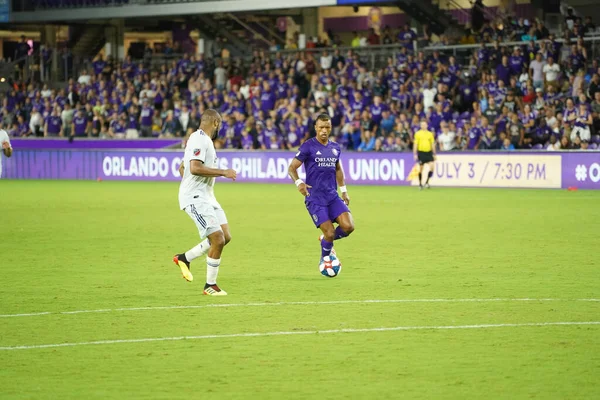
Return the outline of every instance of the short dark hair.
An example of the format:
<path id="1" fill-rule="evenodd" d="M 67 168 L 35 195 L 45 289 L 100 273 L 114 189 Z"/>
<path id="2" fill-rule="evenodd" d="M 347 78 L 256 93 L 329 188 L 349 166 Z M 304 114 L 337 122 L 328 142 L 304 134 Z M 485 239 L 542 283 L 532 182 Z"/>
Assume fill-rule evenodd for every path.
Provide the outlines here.
<path id="1" fill-rule="evenodd" d="M 315 121 L 315 126 L 318 121 L 331 121 L 331 117 L 326 113 L 322 113 L 318 115 Z"/>
<path id="2" fill-rule="evenodd" d="M 220 120 L 221 118 L 220 114 L 215 110 L 213 109 L 207 109 L 201 116 L 201 122 L 210 123 L 211 123 L 216 120 Z"/>

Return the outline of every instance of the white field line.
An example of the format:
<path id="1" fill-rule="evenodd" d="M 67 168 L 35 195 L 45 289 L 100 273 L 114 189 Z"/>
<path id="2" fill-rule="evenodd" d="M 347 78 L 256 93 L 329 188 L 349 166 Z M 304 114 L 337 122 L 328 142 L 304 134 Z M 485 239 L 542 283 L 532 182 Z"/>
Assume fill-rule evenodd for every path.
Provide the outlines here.
<path id="1" fill-rule="evenodd" d="M 84 342 L 62 343 L 34 345 L 24 345 L 0 347 L 0 351 L 42 349 L 48 348 L 69 347 L 74 347 L 94 345 L 104 345 L 130 343 L 161 342 L 170 341 L 216 339 L 238 338 L 255 337 L 282 336 L 324 334 L 349 333 L 385 332 L 398 331 L 429 330 L 481 329 L 513 327 L 530 327 L 563 326 L 600 325 L 600 321 L 589 321 L 587 322 L 555 322 L 523 323 L 489 324 L 442 326 L 409 326 L 344 329 L 319 330 L 305 331 L 284 331 L 249 333 L 227 334 L 220 334 L 193 336 L 187 336 L 129 339 L 103 340 Z"/>
<path id="2" fill-rule="evenodd" d="M 221 304 L 217 303 L 201 305 L 161 306 L 114 308 L 85 310 L 63 311 L 54 311 L 12 314 L 0 314 L 0 318 L 23 317 L 28 317 L 50 315 L 64 315 L 94 313 L 125 312 L 130 311 L 143 311 L 210 308 L 221 307 L 252 307 L 275 306 L 300 305 L 325 305 L 348 304 L 374 304 L 397 303 L 451 303 L 474 302 L 550 302 L 573 301 L 600 302 L 600 299 L 565 299 L 543 298 L 493 298 L 483 299 L 470 298 L 466 299 L 399 299 L 365 300 L 314 301 L 298 302 L 273 302 Z"/>

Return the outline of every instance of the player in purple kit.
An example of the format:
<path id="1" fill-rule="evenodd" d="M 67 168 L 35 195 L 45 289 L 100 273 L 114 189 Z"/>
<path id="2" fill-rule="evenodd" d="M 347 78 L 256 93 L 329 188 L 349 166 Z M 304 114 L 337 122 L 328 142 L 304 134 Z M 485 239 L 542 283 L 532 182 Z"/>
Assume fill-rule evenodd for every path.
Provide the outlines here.
<path id="1" fill-rule="evenodd" d="M 315 124 L 316 137 L 310 139 L 303 143 L 289 167 L 289 176 L 295 183 L 299 191 L 305 198 L 305 205 L 315 224 L 323 233 L 321 237 L 321 258 L 331 256 L 333 249 L 333 241 L 346 237 L 354 231 L 354 223 L 348 207 L 350 201 L 345 184 L 345 175 L 340 163 L 341 148 L 339 144 L 329 140 L 332 128 L 331 119 L 328 114 L 322 114 L 317 117 Z M 299 178 L 297 169 L 304 163 L 306 173 L 306 183 Z M 342 197 L 338 197 L 337 190 L 338 185 L 342 193 Z M 334 221 L 339 225 L 334 229 Z"/>

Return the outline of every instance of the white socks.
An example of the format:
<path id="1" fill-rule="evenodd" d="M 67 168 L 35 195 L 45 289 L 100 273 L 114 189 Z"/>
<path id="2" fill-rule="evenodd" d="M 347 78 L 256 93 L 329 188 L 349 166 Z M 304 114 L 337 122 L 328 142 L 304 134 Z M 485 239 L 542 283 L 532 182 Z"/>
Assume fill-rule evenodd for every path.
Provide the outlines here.
<path id="1" fill-rule="evenodd" d="M 206 258 L 207 264 L 207 274 L 206 283 L 210 285 L 216 284 L 221 259 L 215 259 L 208 257 Z M 188 262 L 190 262 L 195 259 L 202 256 L 207 253 L 210 248 L 209 240 L 207 238 L 199 244 L 185 253 L 185 256 Z"/>
<path id="2" fill-rule="evenodd" d="M 207 277 L 206 282 L 208 285 L 212 285 L 216 284 L 221 259 L 215 259 L 208 257 L 206 258 L 207 262 Z"/>
<path id="3" fill-rule="evenodd" d="M 185 253 L 185 256 L 188 262 L 190 262 L 195 259 L 207 253 L 210 247 L 209 241 L 210 240 L 206 239 L 190 250 Z"/>

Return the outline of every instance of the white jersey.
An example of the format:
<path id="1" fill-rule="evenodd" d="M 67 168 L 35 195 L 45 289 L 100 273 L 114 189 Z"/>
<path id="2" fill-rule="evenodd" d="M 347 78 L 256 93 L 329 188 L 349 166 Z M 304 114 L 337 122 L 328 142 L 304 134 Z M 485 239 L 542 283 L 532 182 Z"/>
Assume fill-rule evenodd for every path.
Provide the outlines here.
<path id="1" fill-rule="evenodd" d="M 193 175 L 190 172 L 191 160 L 200 160 L 206 166 L 210 168 L 217 168 L 217 156 L 212 139 L 205 133 L 201 130 L 197 130 L 189 138 L 185 147 L 183 163 L 184 167 L 184 172 L 180 186 L 179 193 L 179 203 L 182 210 L 186 207 L 192 204 L 209 203 L 216 203 L 216 199 L 214 195 L 214 188 L 215 178 L 202 177 Z"/>
<path id="2" fill-rule="evenodd" d="M 2 148 L 2 144 L 5 142 L 8 142 L 10 147 L 10 139 L 8 133 L 4 130 L 0 130 L 0 154 L 1 152 L 0 156 L 0 178 L 2 175 L 2 160 L 4 152 Z"/>

